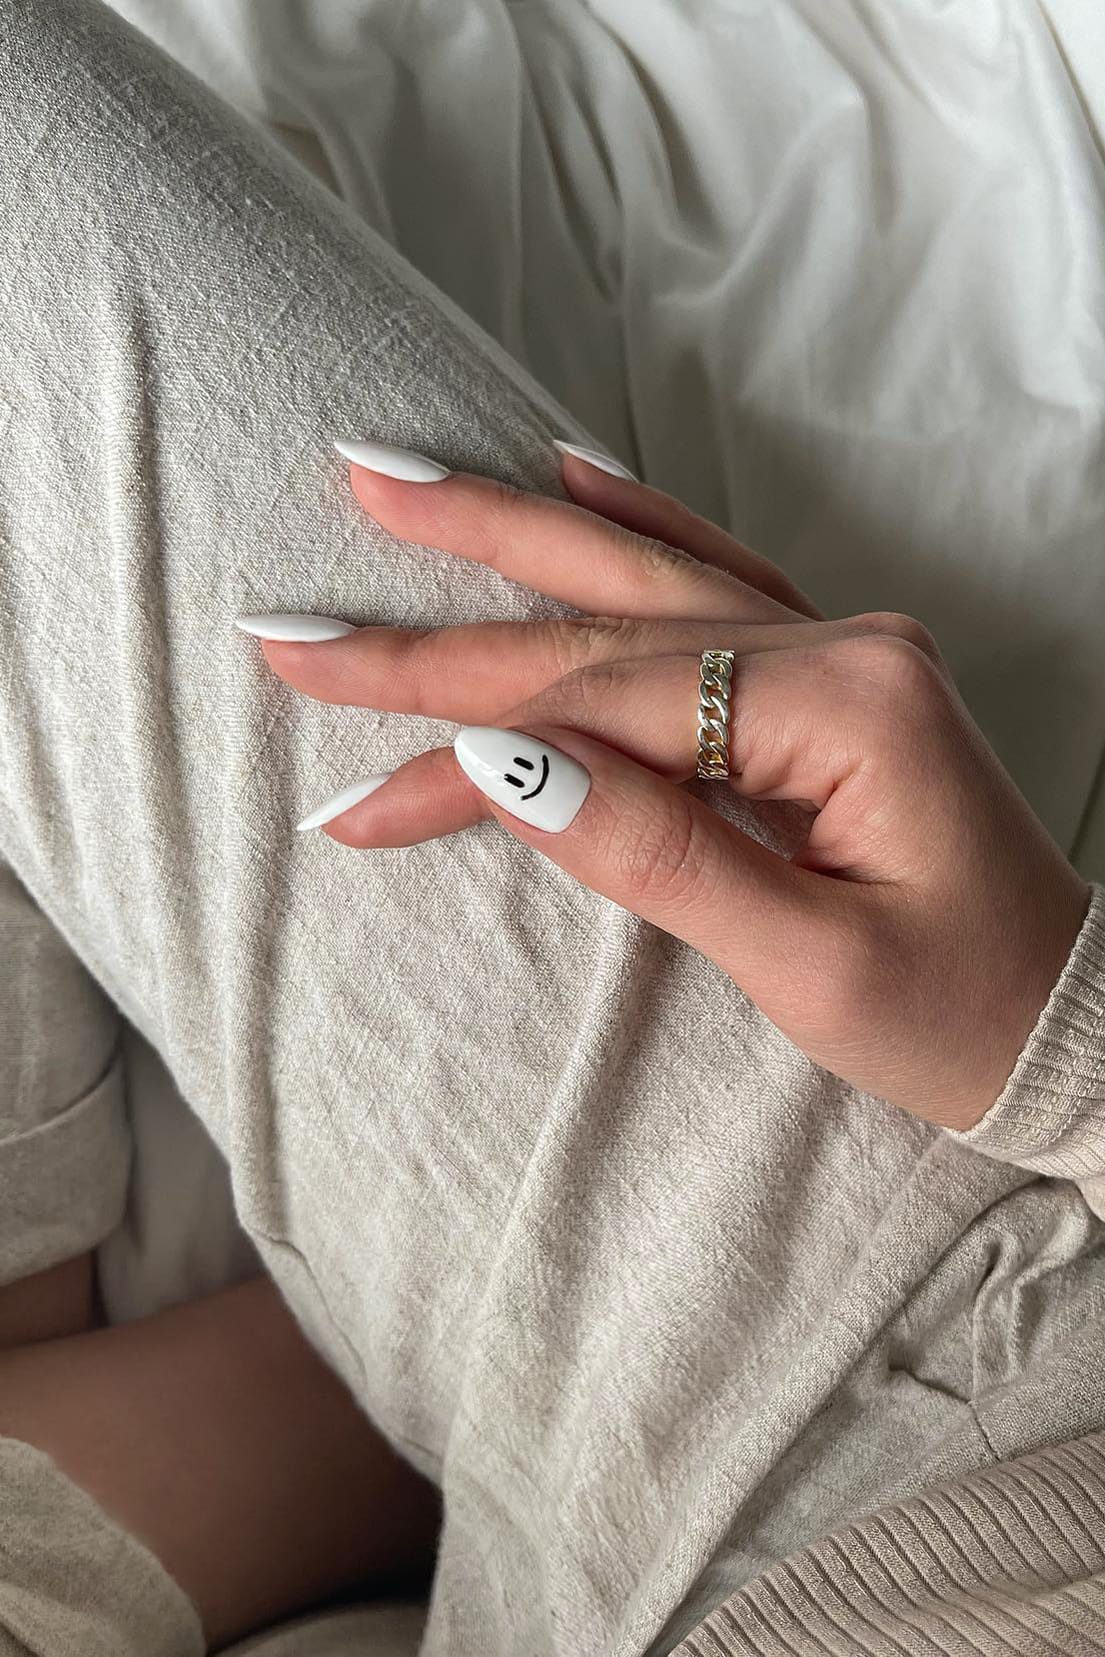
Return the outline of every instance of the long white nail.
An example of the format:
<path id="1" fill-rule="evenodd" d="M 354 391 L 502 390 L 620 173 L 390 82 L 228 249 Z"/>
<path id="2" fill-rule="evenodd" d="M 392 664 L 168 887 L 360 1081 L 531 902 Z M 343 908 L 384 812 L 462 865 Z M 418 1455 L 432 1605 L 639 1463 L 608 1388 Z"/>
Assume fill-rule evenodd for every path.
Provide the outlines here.
<path id="1" fill-rule="evenodd" d="M 620 462 L 597 451 L 560 440 L 554 440 L 554 446 L 563 453 L 574 456 L 611 475 L 633 481 L 639 481 L 633 473 Z"/>
<path id="2" fill-rule="evenodd" d="M 454 738 L 454 748 L 459 764 L 475 785 L 512 814 L 538 828 L 555 833 L 568 827 L 584 802 L 591 785 L 591 775 L 575 759 L 523 733 L 494 727 L 465 727 Z"/>
<path id="3" fill-rule="evenodd" d="M 449 470 L 426 456 L 397 446 L 369 441 L 335 441 L 335 447 L 347 459 L 367 469 L 401 480 L 413 482 L 428 482 L 439 481 L 451 475 Z"/>
<path id="4" fill-rule="evenodd" d="M 342 637 L 357 630 L 353 625 L 334 618 L 306 614 L 286 613 L 242 615 L 235 618 L 235 625 L 244 631 L 261 639 L 294 642 L 319 642 Z"/>
<path id="5" fill-rule="evenodd" d="M 369 796 L 385 783 L 393 772 L 376 775 L 349 786 L 322 804 L 296 825 L 297 830 L 301 832 L 320 827 Z"/>

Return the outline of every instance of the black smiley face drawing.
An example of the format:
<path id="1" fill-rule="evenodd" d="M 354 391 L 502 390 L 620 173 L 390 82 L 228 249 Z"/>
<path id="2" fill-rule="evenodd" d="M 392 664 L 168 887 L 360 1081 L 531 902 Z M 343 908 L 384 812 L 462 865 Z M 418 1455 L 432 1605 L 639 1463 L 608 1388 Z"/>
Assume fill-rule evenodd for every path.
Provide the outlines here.
<path id="1" fill-rule="evenodd" d="M 541 758 L 541 779 L 537 786 L 520 797 L 524 800 L 529 800 L 540 794 L 549 777 L 549 763 L 547 755 L 543 754 Z M 513 762 L 527 771 L 533 772 L 536 768 L 533 762 L 520 756 L 513 756 Z M 525 781 L 507 772 L 504 779 L 513 786 L 523 789 L 527 786 Z"/>

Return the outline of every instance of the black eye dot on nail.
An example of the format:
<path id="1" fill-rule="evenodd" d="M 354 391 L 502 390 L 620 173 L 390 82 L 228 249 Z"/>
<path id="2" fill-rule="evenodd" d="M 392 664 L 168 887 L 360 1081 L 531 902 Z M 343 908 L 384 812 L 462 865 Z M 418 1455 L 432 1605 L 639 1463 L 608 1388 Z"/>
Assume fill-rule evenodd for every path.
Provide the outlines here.
<path id="1" fill-rule="evenodd" d="M 518 764 L 522 767 L 529 770 L 535 769 L 534 763 L 520 756 L 514 756 L 514 763 Z"/>
<path id="2" fill-rule="evenodd" d="M 523 780 L 517 778 L 506 772 L 505 776 L 505 780 L 512 785 L 518 788 L 524 788 L 525 785 Z"/>

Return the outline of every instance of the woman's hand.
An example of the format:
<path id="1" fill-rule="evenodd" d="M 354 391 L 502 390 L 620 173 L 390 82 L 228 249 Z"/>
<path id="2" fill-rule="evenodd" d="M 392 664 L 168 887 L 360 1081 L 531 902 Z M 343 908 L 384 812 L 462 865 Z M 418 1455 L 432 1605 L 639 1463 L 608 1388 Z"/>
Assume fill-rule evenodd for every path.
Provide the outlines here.
<path id="1" fill-rule="evenodd" d="M 855 1085 L 949 1128 L 972 1127 L 999 1095 L 1080 931 L 1090 892 L 1029 807 L 973 722 L 927 629 L 903 614 L 871 613 L 827 622 L 776 568 L 670 498 L 569 456 L 563 476 L 574 506 L 460 473 L 411 482 L 353 465 L 352 486 L 363 506 L 394 535 L 476 561 L 586 612 L 576 619 L 410 630 L 369 626 L 321 643 L 265 642 L 268 663 L 296 688 L 327 702 L 399 711 L 529 733 L 534 771 L 545 760 L 586 798 L 560 832 L 538 828 L 476 788 L 451 747 L 423 753 L 398 768 L 381 788 L 326 823 L 326 832 L 350 847 L 401 846 L 449 833 L 489 816 L 584 883 L 707 955 L 813 1060 Z M 730 736 L 731 786 L 748 799 L 797 801 L 812 813 L 807 845 L 790 861 L 767 850 L 678 785 L 696 774 L 699 663 L 704 648 L 734 649 Z M 584 766 L 589 785 L 557 753 Z"/>

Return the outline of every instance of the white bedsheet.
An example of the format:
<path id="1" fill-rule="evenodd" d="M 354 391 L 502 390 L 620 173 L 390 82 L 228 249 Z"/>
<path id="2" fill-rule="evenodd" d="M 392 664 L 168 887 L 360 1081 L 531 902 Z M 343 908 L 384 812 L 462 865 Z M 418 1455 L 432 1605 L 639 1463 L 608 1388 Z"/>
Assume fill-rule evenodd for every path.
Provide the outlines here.
<path id="1" fill-rule="evenodd" d="M 833 615 L 884 607 L 916 613 L 934 629 L 971 708 L 1048 826 L 1088 875 L 1105 878 L 1105 11 L 1093 0 L 314 0 L 115 0 L 117 9 L 290 147 L 518 357 L 618 455 L 776 559 Z M 362 434 L 374 435 L 367 393 Z"/>

